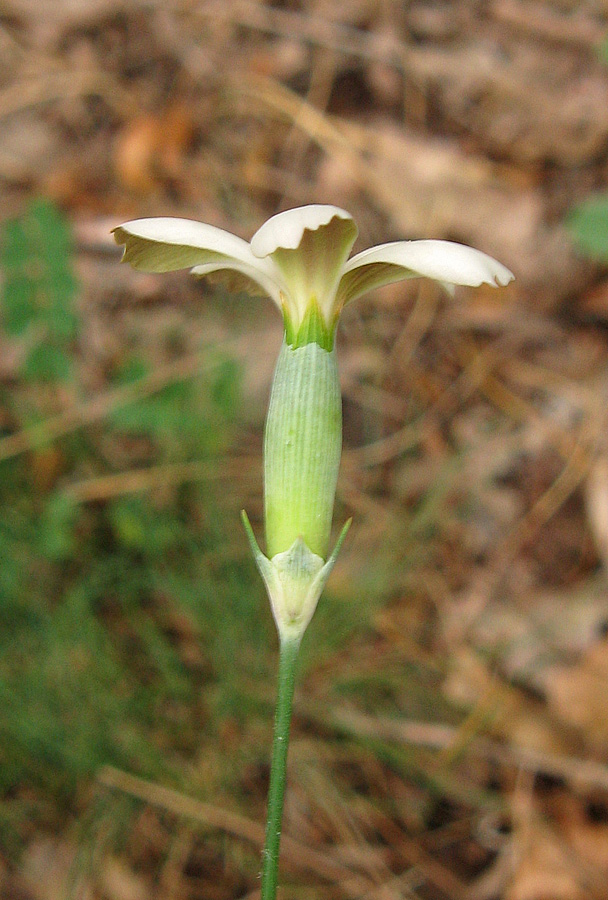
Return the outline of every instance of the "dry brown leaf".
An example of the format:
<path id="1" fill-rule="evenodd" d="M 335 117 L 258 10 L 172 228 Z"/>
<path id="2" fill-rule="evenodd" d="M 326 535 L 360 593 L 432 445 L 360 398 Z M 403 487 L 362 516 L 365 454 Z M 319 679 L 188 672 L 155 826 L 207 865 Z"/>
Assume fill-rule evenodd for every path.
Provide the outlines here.
<path id="1" fill-rule="evenodd" d="M 128 122 L 115 140 L 113 158 L 116 175 L 124 187 L 136 193 L 145 194 L 155 189 L 163 178 L 176 176 L 180 174 L 183 164 L 184 155 L 191 143 L 193 131 L 193 121 L 186 108 L 180 104 L 172 105 L 160 115 L 144 114 Z"/>
<path id="2" fill-rule="evenodd" d="M 38 492 L 45 493 L 53 488 L 64 469 L 65 465 L 65 456 L 59 446 L 52 445 L 45 448 L 33 452 L 30 458 L 31 471 L 32 479 Z"/>
<path id="3" fill-rule="evenodd" d="M 191 144 L 194 131 L 194 123 L 191 113 L 184 104 L 176 103 L 168 108 L 162 118 L 161 124 L 162 138 L 158 146 L 158 160 L 160 169 L 169 176 L 176 177 L 182 172 L 184 157 Z"/>
<path id="4" fill-rule="evenodd" d="M 529 165 L 555 158 L 571 166 L 591 160 L 601 151 L 608 129 L 608 83 L 600 59 L 593 55 L 592 48 L 600 41 L 604 25 L 587 10 L 581 17 L 555 12 L 549 27 L 546 16 L 550 7 L 564 5 L 545 0 L 510 2 L 527 16 L 528 39 L 522 39 L 522 33 L 511 16 L 512 31 L 500 23 L 501 37 L 509 43 L 510 52 L 505 55 L 503 42 L 492 38 L 495 26 L 488 21 L 486 28 L 478 22 L 470 30 L 462 22 L 460 40 L 442 44 L 437 42 L 412 48 L 407 60 L 407 69 L 421 86 L 434 90 L 436 106 L 440 114 L 476 137 L 479 144 L 496 155 Z M 558 34 L 579 40 L 586 49 L 586 65 L 581 65 L 573 46 L 567 51 Z M 578 7 L 593 5 L 579 1 Z M 493 11 L 497 11 L 498 3 L 492 3 Z"/>
<path id="5" fill-rule="evenodd" d="M 0 173 L 3 178 L 17 181 L 31 178 L 32 171 L 47 171 L 55 160 L 61 157 L 62 152 L 59 138 L 52 126 L 33 111 L 27 109 L 5 119 L 0 130 Z"/>
<path id="6" fill-rule="evenodd" d="M 602 559 L 605 568 L 608 573 L 608 457 L 602 456 L 595 461 L 591 467 L 587 480 L 585 493 L 587 514 L 596 545 Z"/>
<path id="7" fill-rule="evenodd" d="M 546 682 L 547 700 L 551 711 L 567 724 L 580 730 L 585 738 L 598 748 L 608 748 L 608 705 L 606 700 L 608 693 L 608 640 L 604 639 L 594 644 L 587 652 L 580 662 L 575 665 L 554 667 L 547 675 Z"/>
<path id="8" fill-rule="evenodd" d="M 494 675 L 486 661 L 478 654 L 468 650 L 462 650 L 452 654 L 450 672 L 444 684 L 444 693 L 451 701 L 472 708 L 470 719 L 477 720 L 479 729 L 505 740 L 511 745 L 545 754 L 564 754 L 568 752 L 567 744 L 548 716 L 543 715 L 539 704 L 529 700 L 523 693 Z"/>
<path id="9" fill-rule="evenodd" d="M 64 900 L 68 892 L 70 874 L 73 870 L 75 849 L 66 842 L 57 841 L 50 838 L 41 837 L 33 841 L 26 850 L 22 860 L 22 878 L 24 886 L 35 900 Z M 79 896 L 84 900 L 92 900 L 92 887 L 87 883 L 81 882 L 79 886 Z"/>
<path id="10" fill-rule="evenodd" d="M 567 841 L 579 860 L 590 866 L 603 877 L 608 876 L 608 824 L 604 821 L 595 821 L 594 815 L 589 816 L 589 810 L 595 804 L 605 816 L 606 799 L 603 793 L 596 797 L 580 797 L 566 791 L 560 791 L 552 810 Z"/>
<path id="11" fill-rule="evenodd" d="M 584 895 L 579 886 L 571 865 L 558 839 L 538 822 L 534 822 L 528 829 L 515 835 L 515 852 L 517 861 L 511 883 L 505 895 L 505 900 L 583 900 Z"/>
<path id="12" fill-rule="evenodd" d="M 157 117 L 146 114 L 128 122 L 115 140 L 113 158 L 115 172 L 121 184 L 127 189 L 136 193 L 145 194 L 151 191 L 155 187 L 154 166 L 154 161 L 162 136 L 161 122 Z"/>
<path id="13" fill-rule="evenodd" d="M 582 295 L 577 306 L 577 312 L 583 317 L 593 320 L 597 319 L 603 322 L 608 321 L 608 280 L 604 279 L 592 286 Z"/>
<path id="14" fill-rule="evenodd" d="M 551 305 L 575 289 L 585 268 L 575 254 L 569 237 L 562 224 L 547 227 L 544 195 L 538 187 L 507 178 L 507 173 L 480 156 L 465 153 L 455 142 L 415 135 L 390 123 L 377 121 L 368 127 L 343 123 L 339 126 L 349 135 L 365 161 L 364 173 L 360 178 L 371 197 L 390 218 L 397 233 L 406 237 L 454 238 L 471 244 L 501 259 L 516 272 L 519 284 L 535 289 L 535 302 Z M 352 148 L 347 151 L 337 145 L 331 154 L 337 157 L 320 170 L 320 185 L 341 183 L 335 168 L 352 172 Z"/>
<path id="15" fill-rule="evenodd" d="M 505 900 L 583 900 L 583 896 L 573 864 L 562 841 L 547 826 L 536 809 L 531 782 L 526 778 L 518 787 L 511 798 L 513 832 L 511 849 L 513 864 L 513 872 L 508 889 L 505 893 Z"/>
<path id="16" fill-rule="evenodd" d="M 99 21 L 110 12 L 127 5 L 123 0 L 89 0 L 30 0 L 3 0 L 2 8 L 5 15 L 21 18 L 41 26 L 53 27 L 57 29 L 68 26 L 73 27 L 77 24 L 89 24 Z"/>
<path id="17" fill-rule="evenodd" d="M 104 861 L 99 876 L 106 897 L 110 900 L 149 900 L 149 888 L 144 881 L 119 859 L 111 858 Z"/>

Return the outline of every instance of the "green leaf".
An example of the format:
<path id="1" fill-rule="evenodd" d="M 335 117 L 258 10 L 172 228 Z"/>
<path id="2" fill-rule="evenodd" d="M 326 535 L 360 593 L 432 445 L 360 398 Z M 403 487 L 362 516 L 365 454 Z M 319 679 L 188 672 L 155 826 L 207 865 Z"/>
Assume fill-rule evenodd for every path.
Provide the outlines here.
<path id="1" fill-rule="evenodd" d="M 35 288 L 31 280 L 21 271 L 7 273 L 4 284 L 3 297 L 4 324 L 8 335 L 18 336 L 24 333 L 30 324 L 37 316 L 36 295 Z"/>
<path id="2" fill-rule="evenodd" d="M 153 509 L 148 499 L 142 496 L 121 497 L 110 506 L 109 515 L 114 534 L 120 545 L 126 549 L 148 555 L 164 554 L 183 540 L 183 532 L 177 520 L 157 509 Z"/>
<path id="3" fill-rule="evenodd" d="M 211 388 L 211 396 L 213 401 L 218 407 L 221 413 L 231 420 L 237 411 L 241 395 L 241 370 L 239 365 L 234 359 L 225 359 L 218 365 Z"/>
<path id="4" fill-rule="evenodd" d="M 27 357 L 24 364 L 23 373 L 26 378 L 35 381 L 51 382 L 60 381 L 65 382 L 69 381 L 72 375 L 72 361 L 70 356 L 59 347 L 52 344 L 45 344 L 41 343 L 34 347 Z"/>
<path id="5" fill-rule="evenodd" d="M 4 230 L 1 259 L 3 268 L 9 270 L 22 267 L 27 263 L 30 258 L 31 254 L 29 243 L 23 224 L 19 220 L 14 220 L 6 223 Z"/>
<path id="6" fill-rule="evenodd" d="M 75 547 L 75 527 L 79 508 L 77 503 L 67 494 L 63 492 L 52 495 L 46 501 L 40 523 L 39 536 L 41 551 L 47 559 L 59 561 L 69 559 L 73 554 Z"/>
<path id="7" fill-rule="evenodd" d="M 42 258 L 51 269 L 62 270 L 65 266 L 65 261 L 70 258 L 72 251 L 72 241 L 70 229 L 66 219 L 51 202 L 42 197 L 33 201 L 30 205 L 26 221 L 32 239 L 36 244 Z"/>
<path id="8" fill-rule="evenodd" d="M 118 541 L 123 547 L 133 550 L 143 550 L 147 542 L 146 513 L 139 498 L 126 498 L 113 503 L 110 510 L 110 516 L 115 536 Z"/>
<path id="9" fill-rule="evenodd" d="M 23 334 L 31 325 L 36 325 L 40 344 L 52 343 L 67 350 L 67 345 L 75 336 L 79 320 L 73 303 L 77 285 L 72 269 L 72 242 L 68 221 L 48 200 L 34 200 L 20 219 L 6 223 L 1 236 L 0 260 L 3 271 L 3 279 L 1 297 L 4 326 L 9 334 L 16 336 Z M 37 377 L 32 374 L 32 366 L 39 369 L 43 379 L 52 378 L 52 365 L 43 366 L 39 359 L 30 363 L 30 377 Z M 66 366 L 57 364 L 58 377 L 66 377 Z"/>
<path id="10" fill-rule="evenodd" d="M 608 262 L 608 194 L 599 194 L 589 198 L 573 210 L 568 218 L 567 223 L 572 234 L 580 249 L 588 256 L 595 259 Z"/>

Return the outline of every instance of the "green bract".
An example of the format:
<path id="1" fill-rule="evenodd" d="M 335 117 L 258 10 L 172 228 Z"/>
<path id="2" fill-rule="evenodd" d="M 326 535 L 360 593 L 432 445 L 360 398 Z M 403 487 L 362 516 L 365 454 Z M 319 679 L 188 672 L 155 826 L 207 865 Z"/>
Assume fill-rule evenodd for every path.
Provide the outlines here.
<path id="1" fill-rule="evenodd" d="M 368 249 L 348 259 L 358 232 L 351 215 L 339 208 L 327 205 L 310 205 L 278 214 L 265 222 L 249 242 L 213 226 L 174 217 L 133 220 L 113 230 L 118 243 L 125 245 L 124 260 L 143 271 L 160 272 L 189 268 L 194 276 L 219 275 L 234 290 L 268 294 L 284 316 L 285 336 L 275 373 L 264 441 L 265 524 L 267 557 L 261 553 L 248 525 L 249 536 L 270 597 L 280 636 L 300 637 L 309 622 L 338 550 L 327 558 L 341 447 L 341 403 L 334 344 L 338 319 L 344 305 L 376 287 L 417 276 L 431 277 L 444 285 L 505 285 L 514 277 L 507 268 L 483 253 L 457 243 L 433 240 L 392 242 Z"/>

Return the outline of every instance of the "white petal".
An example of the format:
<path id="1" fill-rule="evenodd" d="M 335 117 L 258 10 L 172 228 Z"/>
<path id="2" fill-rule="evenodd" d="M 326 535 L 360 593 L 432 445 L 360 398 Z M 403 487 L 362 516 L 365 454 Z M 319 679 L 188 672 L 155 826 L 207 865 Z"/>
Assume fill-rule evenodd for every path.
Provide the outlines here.
<path id="1" fill-rule="evenodd" d="M 250 255 L 247 242 L 230 233 L 216 227 L 199 222 L 185 219 L 167 217 L 136 219 L 126 223 L 113 230 L 117 241 L 125 244 L 125 260 L 137 267 L 158 271 L 166 271 L 209 262 L 209 253 L 238 258 Z"/>
<path id="2" fill-rule="evenodd" d="M 280 277 L 271 260 L 260 260 L 253 255 L 248 243 L 235 235 L 211 225 L 181 218 L 162 217 L 129 221 L 113 230 L 117 243 L 126 245 L 122 261 L 130 263 L 134 268 L 152 272 L 164 272 L 193 267 L 194 274 L 203 275 L 209 272 L 228 269 L 238 272 L 257 283 L 278 305 L 281 288 Z"/>
<path id="3" fill-rule="evenodd" d="M 333 329 L 338 309 L 335 304 L 336 290 L 357 234 L 357 228 L 351 216 L 343 210 L 330 205 L 310 205 L 281 213 L 271 218 L 260 228 L 251 241 L 252 252 L 263 261 L 271 262 L 279 274 L 284 287 L 282 297 L 284 316 L 295 336 L 313 302 L 317 304 L 328 327 Z"/>
<path id="4" fill-rule="evenodd" d="M 404 279 L 420 276 L 431 278 L 445 284 L 475 286 L 485 283 L 495 286 L 505 286 L 515 277 L 506 267 L 488 255 L 462 244 L 436 240 L 422 240 L 407 242 L 394 242 L 371 248 L 353 257 L 345 266 L 338 292 L 341 302 L 348 302 L 376 287 Z"/>
<path id="5" fill-rule="evenodd" d="M 270 296 L 280 308 L 280 289 L 272 282 L 266 287 L 262 287 L 262 276 L 258 277 L 257 282 L 247 273 L 237 269 L 235 263 L 233 267 L 229 268 L 224 264 L 210 264 L 193 267 L 189 273 L 198 278 L 207 278 L 210 284 L 214 286 L 221 286 L 227 293 L 246 293 L 250 296 L 261 297 Z"/>
<path id="6" fill-rule="evenodd" d="M 329 205 L 314 204 L 285 211 L 272 217 L 261 226 L 251 240 L 251 250 L 256 257 L 261 258 L 268 256 L 278 249 L 296 249 L 300 244 L 305 230 L 314 231 L 327 224 L 334 218 L 353 221 L 351 215 L 341 208 Z"/>

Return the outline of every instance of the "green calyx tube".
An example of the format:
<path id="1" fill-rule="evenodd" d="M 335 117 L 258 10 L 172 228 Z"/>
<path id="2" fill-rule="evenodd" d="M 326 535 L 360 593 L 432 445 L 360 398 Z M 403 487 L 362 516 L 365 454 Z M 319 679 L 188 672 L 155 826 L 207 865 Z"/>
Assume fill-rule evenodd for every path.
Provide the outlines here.
<path id="1" fill-rule="evenodd" d="M 336 361 L 335 345 L 326 350 L 314 340 L 299 346 L 297 341 L 290 345 L 288 331 L 276 366 L 264 438 L 264 470 L 266 553 L 269 558 L 288 550 L 298 538 L 302 539 L 309 550 L 323 560 L 327 558 L 342 440 L 342 421 L 341 396 Z"/>

